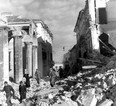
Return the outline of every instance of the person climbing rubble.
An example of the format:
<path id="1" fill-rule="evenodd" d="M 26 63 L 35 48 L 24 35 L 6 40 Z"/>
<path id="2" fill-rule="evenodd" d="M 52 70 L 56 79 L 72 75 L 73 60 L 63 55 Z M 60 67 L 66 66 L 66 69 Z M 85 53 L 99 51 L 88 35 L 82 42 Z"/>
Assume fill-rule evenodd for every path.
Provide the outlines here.
<path id="1" fill-rule="evenodd" d="M 5 90 L 6 96 L 6 103 L 9 105 L 7 106 L 12 106 L 11 99 L 12 95 L 14 98 L 14 92 L 15 94 L 13 87 L 9 85 L 7 81 L 5 81 L 4 84 L 4 86 L 2 90 L 4 92 Z"/>
<path id="2" fill-rule="evenodd" d="M 50 68 L 50 72 L 49 74 L 50 80 L 50 84 L 52 88 L 55 84 L 56 76 L 55 70 L 52 68 Z"/>

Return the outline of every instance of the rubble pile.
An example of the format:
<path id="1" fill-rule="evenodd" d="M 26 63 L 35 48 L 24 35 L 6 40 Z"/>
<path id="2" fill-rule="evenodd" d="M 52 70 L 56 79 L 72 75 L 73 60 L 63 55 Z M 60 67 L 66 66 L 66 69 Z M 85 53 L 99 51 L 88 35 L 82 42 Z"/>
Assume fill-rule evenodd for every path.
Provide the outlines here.
<path id="1" fill-rule="evenodd" d="M 35 79 L 31 79 L 30 82 L 31 85 L 27 92 L 27 98 L 25 102 L 25 104 L 29 104 L 29 106 L 31 106 L 31 104 L 41 105 L 41 106 L 45 105 L 58 106 L 58 105 L 63 106 L 67 105 L 72 106 L 110 106 L 115 104 L 116 98 L 115 94 L 116 90 L 116 77 L 115 73 L 116 73 L 115 65 L 115 61 L 114 57 L 112 58 L 111 58 L 107 65 L 101 68 L 98 68 L 89 70 L 85 70 L 81 72 L 74 76 L 69 76 L 66 78 L 62 80 L 57 81 L 56 84 L 58 86 L 51 88 L 50 85 L 49 81 L 44 81 L 46 80 L 41 79 L 40 84 L 37 84 L 37 83 Z M 103 57 L 102 59 L 100 58 L 102 60 L 105 58 Z M 57 88 L 60 87 L 64 89 Z M 106 60 L 103 61 L 107 61 L 107 58 Z"/>
<path id="2" fill-rule="evenodd" d="M 40 86 L 41 88 L 45 88 L 48 87 L 49 89 L 50 85 L 50 82 L 48 81 L 46 81 L 42 79 L 40 81 Z"/>
<path id="3" fill-rule="evenodd" d="M 15 96 L 18 98 L 20 98 L 19 91 L 19 84 L 17 84 L 13 82 L 9 82 L 9 83 L 13 88 L 15 91 Z"/>
<path id="4" fill-rule="evenodd" d="M 105 66 L 101 68 L 102 72 L 112 69 L 115 69 L 116 67 L 116 55 L 114 55 L 114 56 L 110 58 L 106 66 Z"/>
<path id="5" fill-rule="evenodd" d="M 5 106 L 6 105 L 7 106 L 6 101 L 6 97 L 5 92 L 0 92 L 0 105 L 4 105 Z"/>
<path id="6" fill-rule="evenodd" d="M 110 58 L 105 56 L 104 56 L 97 51 L 94 50 L 92 53 L 88 53 L 87 56 L 87 57 L 88 58 L 84 59 L 83 64 L 86 65 L 96 65 L 100 67 L 102 67 L 102 66 L 107 64 L 108 63 Z"/>
<path id="7" fill-rule="evenodd" d="M 110 58 L 105 56 L 104 56 L 97 51 L 94 50 L 93 52 L 88 54 L 88 58 L 91 59 L 102 62 L 102 63 L 107 64 L 108 63 Z"/>
<path id="8" fill-rule="evenodd" d="M 36 94 L 34 93 L 40 90 L 40 89 L 39 85 L 36 80 L 37 79 L 32 79 L 31 77 L 30 82 L 30 86 L 31 87 L 27 88 L 27 91 L 26 98 L 31 98 Z"/>
<path id="9" fill-rule="evenodd" d="M 37 95 L 38 95 L 39 90 L 41 93 L 41 91 L 49 88 L 50 87 L 50 83 L 45 81 L 42 79 L 40 80 L 40 84 L 37 83 L 36 79 L 31 78 L 30 81 L 30 86 L 27 90 L 27 96 L 26 94 L 27 98 L 32 98 Z"/>
<path id="10" fill-rule="evenodd" d="M 115 66 L 116 60 L 116 56 L 113 56 L 107 64 L 107 65 L 101 68 L 91 69 L 93 70 L 88 70 L 81 72 L 80 72 L 75 76 L 71 77 L 70 75 L 69 77 L 64 79 L 65 80 L 58 81 L 60 82 L 56 84 L 60 85 L 61 84 L 63 88 L 62 95 L 71 100 L 76 102 L 79 106 L 111 106 L 111 105 L 115 106 L 116 102 L 116 64 Z M 70 96 L 64 93 L 64 91 L 70 94 Z"/>
<path id="11" fill-rule="evenodd" d="M 60 80 L 57 81 L 55 87 L 50 87 L 50 82 L 43 79 L 40 80 L 40 84 L 38 84 L 36 80 L 32 78 L 30 80 L 30 86 L 31 87 L 27 88 L 27 95 L 26 99 L 22 104 L 30 106 L 33 105 L 38 105 L 42 106 L 46 105 L 53 106 L 66 106 L 64 105 L 73 106 L 111 106 L 111 105 L 115 106 L 116 102 L 116 66 L 115 62 L 116 60 L 116 56 L 115 56 L 111 58 L 107 65 L 101 68 L 92 69 L 88 70 L 84 70 L 78 73 L 77 75 L 73 76 L 68 76 L 67 78 Z M 15 90 L 15 96 L 18 98 L 12 98 L 11 100 L 15 105 L 19 104 L 18 97 L 19 99 L 19 92 L 18 94 L 19 85 L 12 82 L 11 84 Z M 0 103 L 3 103 L 4 105 L 5 106 L 5 100 L 6 100 L 4 92 L 0 92 L 0 96 L 4 98 L 0 98 Z"/>
<path id="12" fill-rule="evenodd" d="M 111 97 L 113 96 L 114 88 L 116 89 L 115 83 L 116 85 L 116 81 L 115 78 L 116 80 L 115 72 L 116 74 L 116 69 L 112 69 L 110 70 L 109 70 L 103 74 L 101 73 L 99 73 L 92 76 L 94 77 L 86 77 L 87 80 L 85 80 L 86 83 L 83 82 L 82 87 L 81 91 L 82 90 L 85 90 L 93 88 L 95 88 L 97 92 L 98 87 L 100 90 L 101 88 L 101 95 L 98 96 L 98 93 L 96 94 L 95 92 L 95 95 L 97 95 L 96 97 L 98 101 L 97 103 L 99 104 L 104 98 L 104 96 L 106 100 L 107 99 L 114 101 L 115 100 Z M 113 92 L 111 92 L 112 90 Z"/>
<path id="13" fill-rule="evenodd" d="M 55 106 L 59 106 L 57 105 L 63 106 L 67 105 L 72 106 L 111 106 L 111 104 L 114 104 L 116 99 L 115 96 L 116 94 L 113 92 L 116 92 L 116 87 L 115 83 L 116 75 L 115 77 L 116 69 L 111 69 L 105 72 L 104 73 L 99 71 L 97 72 L 92 72 L 96 70 L 94 70 L 82 72 L 79 72 L 78 74 L 74 76 L 70 76 L 62 80 L 56 82 L 57 85 L 62 87 L 63 89 L 58 90 L 58 92 L 53 92 L 54 90 L 51 92 L 46 93 L 42 96 L 39 92 L 39 96 L 41 96 L 41 100 L 39 97 L 39 102 L 37 103 L 44 103 L 42 102 Z M 42 87 L 45 88 L 45 87 L 46 86 Z M 46 88 L 47 89 L 50 87 Z M 44 99 L 46 98 L 47 100 Z M 41 91 L 42 93 L 42 90 Z"/>

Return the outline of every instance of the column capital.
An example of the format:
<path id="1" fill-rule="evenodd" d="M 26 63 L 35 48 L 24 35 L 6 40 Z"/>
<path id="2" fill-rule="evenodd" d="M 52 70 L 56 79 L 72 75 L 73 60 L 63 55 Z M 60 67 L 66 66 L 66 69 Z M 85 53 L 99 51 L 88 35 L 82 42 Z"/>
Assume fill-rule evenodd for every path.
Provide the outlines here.
<path id="1" fill-rule="evenodd" d="M 33 45 L 33 48 L 37 48 L 38 46 Z"/>
<path id="2" fill-rule="evenodd" d="M 22 37 L 23 34 L 22 33 L 21 27 L 13 27 L 15 26 L 11 27 L 12 33 L 14 38 L 15 37 Z"/>
<path id="3" fill-rule="evenodd" d="M 32 42 L 24 42 L 28 45 L 32 45 L 34 43 Z"/>
<path id="4" fill-rule="evenodd" d="M 22 35 L 21 31 L 13 30 L 12 33 L 13 33 L 13 37 L 22 37 Z"/>
<path id="5" fill-rule="evenodd" d="M 34 48 L 35 46 L 35 48 L 39 46 L 33 45 Z"/>
<path id="6" fill-rule="evenodd" d="M 0 26 L 0 30 L 9 30 L 10 28 L 6 26 Z"/>

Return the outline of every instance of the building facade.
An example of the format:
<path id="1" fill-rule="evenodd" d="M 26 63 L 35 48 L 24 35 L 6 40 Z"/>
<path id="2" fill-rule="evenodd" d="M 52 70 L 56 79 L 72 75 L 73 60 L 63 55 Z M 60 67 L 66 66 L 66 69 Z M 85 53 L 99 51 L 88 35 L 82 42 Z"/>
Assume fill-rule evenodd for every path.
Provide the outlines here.
<path id="1" fill-rule="evenodd" d="M 87 52 L 91 51 L 92 49 L 92 41 L 91 37 L 90 22 L 90 17 L 89 12 L 88 3 L 86 0 L 86 3 L 85 8 L 80 11 L 77 19 L 76 26 L 75 24 L 74 32 L 76 32 L 77 46 L 76 45 L 77 53 L 77 57 L 76 55 L 77 58 L 82 57 L 84 57 L 84 53 Z"/>
<path id="2" fill-rule="evenodd" d="M 1 51 L 0 66 L 1 64 L 0 71 L 0 81 L 10 80 L 9 79 L 9 77 L 12 77 L 15 81 L 16 82 L 20 82 L 18 81 L 22 80 L 24 74 L 28 72 L 29 76 L 34 77 L 36 69 L 41 72 L 41 76 L 45 76 L 48 75 L 49 71 L 48 73 L 49 68 L 52 66 L 53 59 L 52 61 L 52 46 L 53 36 L 47 25 L 41 20 L 31 19 L 33 20 L 27 19 L 26 19 L 16 16 L 11 15 L 13 14 L 6 13 L 8 14 L 4 13 L 1 15 L 0 24 L 0 38 L 2 42 L 0 43 L 1 48 L 0 53 Z"/>

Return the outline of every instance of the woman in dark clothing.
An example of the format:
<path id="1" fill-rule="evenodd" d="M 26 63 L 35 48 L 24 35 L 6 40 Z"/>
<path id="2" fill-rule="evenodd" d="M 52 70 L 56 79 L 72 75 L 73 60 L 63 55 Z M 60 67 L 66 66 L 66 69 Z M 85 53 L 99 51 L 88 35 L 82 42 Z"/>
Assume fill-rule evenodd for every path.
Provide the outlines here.
<path id="1" fill-rule="evenodd" d="M 19 88 L 20 100 L 20 104 L 22 101 L 22 100 L 26 98 L 26 86 L 21 80 L 20 83 Z"/>
<path id="2" fill-rule="evenodd" d="M 24 74 L 24 76 L 26 79 L 26 87 L 30 87 L 30 78 L 28 74 Z"/>

